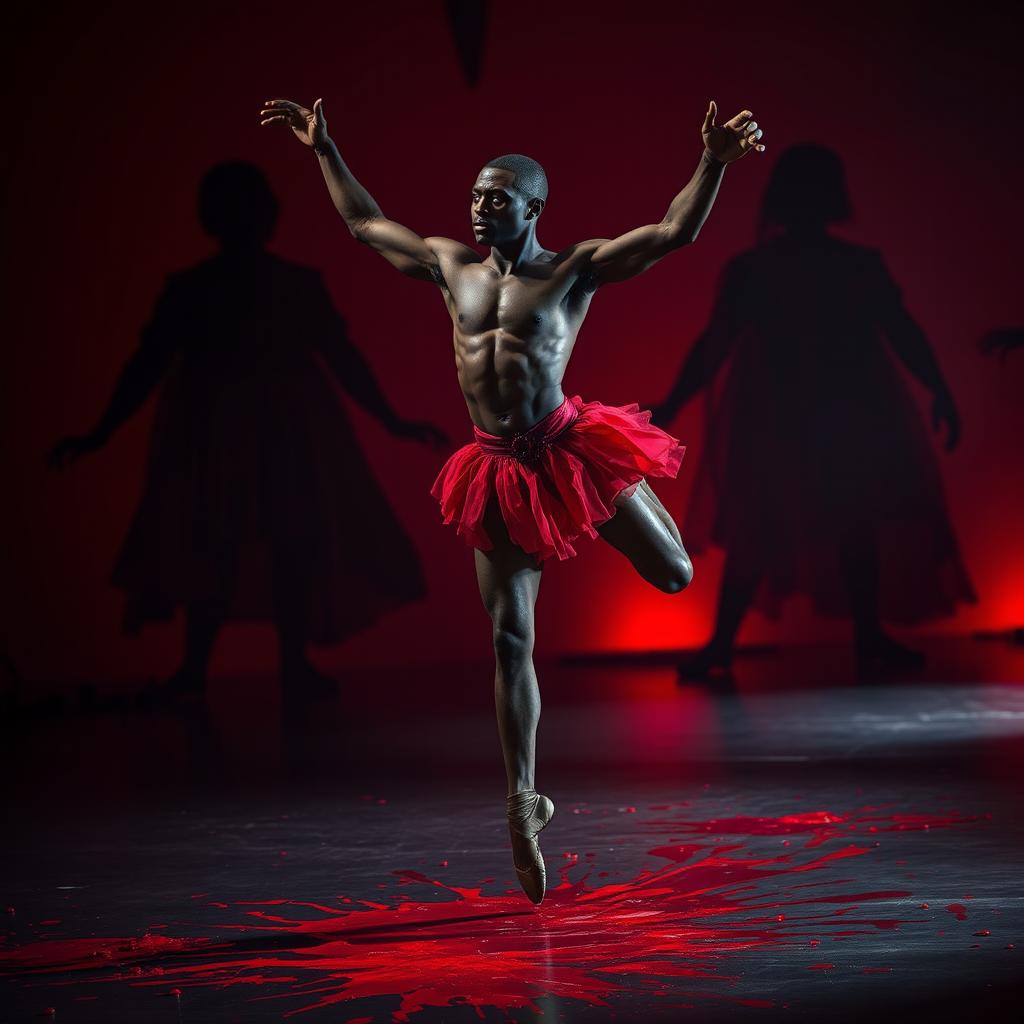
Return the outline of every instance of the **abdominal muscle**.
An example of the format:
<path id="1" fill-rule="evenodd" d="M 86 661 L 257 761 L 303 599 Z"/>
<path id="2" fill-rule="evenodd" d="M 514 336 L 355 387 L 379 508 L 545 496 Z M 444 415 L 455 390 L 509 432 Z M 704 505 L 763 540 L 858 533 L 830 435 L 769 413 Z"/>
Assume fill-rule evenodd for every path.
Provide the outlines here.
<path id="1" fill-rule="evenodd" d="M 455 335 L 456 360 L 459 379 L 471 420 L 482 431 L 502 437 L 510 437 L 526 430 L 562 404 L 565 397 L 561 388 L 562 377 L 572 348 L 572 342 L 562 345 L 555 344 L 551 339 L 536 338 L 529 343 L 502 330 L 471 336 Z"/>

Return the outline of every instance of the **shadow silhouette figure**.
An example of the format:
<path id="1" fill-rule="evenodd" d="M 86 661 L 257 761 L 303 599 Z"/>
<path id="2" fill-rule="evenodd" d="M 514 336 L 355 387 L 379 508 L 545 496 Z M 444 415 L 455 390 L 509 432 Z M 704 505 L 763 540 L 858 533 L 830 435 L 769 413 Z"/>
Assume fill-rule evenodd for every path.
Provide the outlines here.
<path id="1" fill-rule="evenodd" d="M 957 602 L 977 601 L 949 520 L 932 443 L 896 361 L 932 392 L 932 428 L 946 428 L 945 450 L 954 449 L 961 431 L 955 404 L 926 337 L 907 310 L 878 250 L 833 237 L 827 227 L 850 217 L 850 205 L 841 158 L 825 146 L 806 144 L 789 147 L 778 159 L 762 201 L 757 246 L 734 257 L 724 269 L 710 319 L 685 360 L 668 396 L 654 407 L 652 421 L 666 428 L 685 403 L 703 389 L 712 392 L 719 369 L 730 363 L 721 388 L 709 397 L 705 444 L 683 530 L 689 548 L 698 553 L 713 542 L 727 551 L 714 635 L 709 644 L 679 668 L 681 677 L 697 678 L 730 668 L 736 631 L 750 606 L 777 618 L 783 598 L 796 592 L 808 593 L 818 614 L 852 617 L 859 675 L 923 666 L 924 656 L 895 642 L 880 623 L 920 623 L 954 613 Z"/>
<path id="2" fill-rule="evenodd" d="M 418 555 L 373 476 L 339 395 L 342 387 L 395 436 L 446 447 L 449 438 L 429 423 L 403 419 L 394 412 L 333 305 L 320 272 L 277 257 L 265 250 L 275 225 L 279 205 L 261 169 L 245 162 L 226 162 L 208 170 L 199 190 L 199 215 L 205 231 L 221 243 L 217 254 L 184 271 L 170 274 L 136 350 L 122 370 L 109 403 L 92 432 L 60 441 L 50 453 L 51 466 L 62 467 L 103 446 L 163 380 L 153 428 L 142 497 L 111 578 L 126 593 L 125 631 L 137 632 L 144 623 L 170 620 L 178 606 L 187 609 L 185 655 L 180 670 L 158 689 L 160 697 L 202 694 L 214 640 L 224 620 L 275 620 L 280 638 L 282 674 L 288 686 L 310 693 L 333 692 L 335 684 L 308 662 L 307 643 L 333 644 L 369 626 L 385 614 L 427 594 Z"/>

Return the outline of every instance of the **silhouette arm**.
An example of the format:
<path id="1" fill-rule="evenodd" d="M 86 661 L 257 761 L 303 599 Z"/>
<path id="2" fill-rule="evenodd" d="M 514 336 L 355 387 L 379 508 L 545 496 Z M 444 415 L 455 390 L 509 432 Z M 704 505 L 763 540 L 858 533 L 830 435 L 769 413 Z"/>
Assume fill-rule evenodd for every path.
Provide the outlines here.
<path id="1" fill-rule="evenodd" d="M 749 311 L 749 299 L 745 296 L 738 267 L 731 263 L 724 271 L 708 323 L 691 348 L 666 398 L 661 404 L 662 408 L 672 416 L 702 389 L 710 385 L 718 371 L 731 353 L 736 338 L 747 322 Z"/>
<path id="2" fill-rule="evenodd" d="M 960 419 L 955 403 L 937 360 L 924 332 L 906 308 L 899 288 L 889 273 L 880 255 L 876 253 L 876 272 L 878 276 L 878 299 L 877 312 L 878 320 L 894 352 L 909 372 L 930 390 L 933 396 L 931 417 L 933 429 L 939 431 L 944 422 L 947 427 L 945 449 L 950 452 L 956 447 L 960 434 Z"/>
<path id="3" fill-rule="evenodd" d="M 949 390 L 937 360 L 924 332 L 906 308 L 899 288 L 878 255 L 876 271 L 879 276 L 878 297 L 878 320 L 893 350 L 905 367 L 934 394 L 948 394 Z"/>
<path id="4" fill-rule="evenodd" d="M 384 394 L 376 377 L 362 352 L 353 344 L 348 335 L 344 319 L 337 314 L 337 329 L 333 331 L 330 342 L 321 347 L 320 351 L 338 382 L 358 404 L 390 430 L 394 431 L 402 423 L 402 418 L 397 414 Z"/>
<path id="5" fill-rule="evenodd" d="M 121 369 L 112 394 L 91 435 L 98 444 L 104 444 L 116 430 L 135 414 L 153 392 L 166 372 L 179 343 L 178 332 L 173 325 L 178 321 L 179 301 L 172 285 L 168 284 L 159 298 L 149 321 L 141 331 L 139 345 Z"/>
<path id="6" fill-rule="evenodd" d="M 590 258 L 594 284 L 598 285 L 627 279 L 642 273 L 672 251 L 689 244 L 695 240 L 715 201 L 726 165 L 705 149 L 690 180 L 675 197 L 661 222 L 636 228 L 614 239 L 600 241 Z"/>

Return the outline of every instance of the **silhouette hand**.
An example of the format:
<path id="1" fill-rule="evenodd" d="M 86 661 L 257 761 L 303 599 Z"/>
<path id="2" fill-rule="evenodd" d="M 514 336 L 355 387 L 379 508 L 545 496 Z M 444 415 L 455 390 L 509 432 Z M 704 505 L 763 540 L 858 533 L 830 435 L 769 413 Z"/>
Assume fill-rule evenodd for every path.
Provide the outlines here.
<path id="1" fill-rule="evenodd" d="M 296 103 L 283 99 L 274 99 L 266 102 L 261 112 L 261 125 L 285 125 L 291 128 L 298 139 L 307 146 L 323 147 L 328 139 L 326 119 L 323 110 L 322 99 L 316 99 L 312 111 Z"/>
<path id="2" fill-rule="evenodd" d="M 450 445 L 450 439 L 445 433 L 431 423 L 424 421 L 398 420 L 390 428 L 391 433 L 397 437 L 412 440 L 431 445 L 436 451 Z"/>
<path id="3" fill-rule="evenodd" d="M 940 431 L 943 419 L 947 423 L 948 435 L 944 446 L 946 451 L 952 451 L 958 442 L 960 431 L 960 421 L 951 394 L 947 391 L 943 390 L 935 393 L 933 400 L 932 413 L 932 422 L 933 428 L 936 432 Z"/>
<path id="4" fill-rule="evenodd" d="M 752 119 L 752 111 L 744 110 L 722 125 L 717 127 L 714 122 L 717 111 L 716 103 L 711 99 L 702 128 L 702 134 L 706 148 L 718 159 L 726 163 L 735 161 L 751 150 L 764 151 L 766 146 L 758 142 L 762 135 L 762 131 Z"/>
<path id="5" fill-rule="evenodd" d="M 93 434 L 66 437 L 57 442 L 49 452 L 47 460 L 50 469 L 59 470 L 71 465 L 81 456 L 96 450 L 102 446 L 104 442 Z"/>
<path id="6" fill-rule="evenodd" d="M 980 340 L 978 344 L 979 349 L 986 355 L 998 352 L 1000 361 L 1004 360 L 1009 352 L 1024 346 L 1024 329 L 1018 328 L 1003 328 L 987 332 Z"/>

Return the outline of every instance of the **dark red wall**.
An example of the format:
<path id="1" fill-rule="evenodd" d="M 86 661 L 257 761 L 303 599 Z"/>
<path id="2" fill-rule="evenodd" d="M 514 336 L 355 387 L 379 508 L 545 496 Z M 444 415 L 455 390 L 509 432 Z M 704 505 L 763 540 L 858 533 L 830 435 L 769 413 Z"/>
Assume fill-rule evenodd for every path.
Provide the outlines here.
<path id="1" fill-rule="evenodd" d="M 937 5 L 494 4 L 481 83 L 474 92 L 463 83 L 439 3 L 170 5 L 160 9 L 78 5 L 9 23 L 5 58 L 4 271 L 3 528 L 6 600 L 2 647 L 35 679 L 125 678 L 163 671 L 176 657 L 180 626 L 153 628 L 134 640 L 118 634 L 122 599 L 105 581 L 138 496 L 152 403 L 102 452 L 60 476 L 44 470 L 44 453 L 56 437 L 92 424 L 169 270 L 189 266 L 211 250 L 195 219 L 195 188 L 205 168 L 222 158 L 247 158 L 265 167 L 284 207 L 273 248 L 286 257 L 323 268 L 336 300 L 396 406 L 467 441 L 471 427 L 456 381 L 447 315 L 433 287 L 404 278 L 352 241 L 328 201 L 315 160 L 289 136 L 258 126 L 258 105 L 270 95 L 325 101 L 331 134 L 386 213 L 421 232 L 468 238 L 466 192 L 482 160 L 502 151 L 526 151 L 546 164 L 552 187 L 540 237 L 549 248 L 658 219 L 701 155 L 700 124 L 710 97 L 726 117 L 748 106 L 765 129 L 767 150 L 729 169 L 717 204 L 697 243 L 641 278 L 598 294 L 564 382 L 565 392 L 616 404 L 655 401 L 706 317 L 718 272 L 729 255 L 753 243 L 756 208 L 774 158 L 792 141 L 823 141 L 843 155 L 857 213 L 845 236 L 880 248 L 938 354 L 964 415 L 963 444 L 942 462 L 948 498 L 981 603 L 930 629 L 952 633 L 1024 622 L 1024 476 L 1020 471 L 1024 352 L 1001 365 L 973 347 L 983 330 L 1024 320 L 1019 288 L 1021 124 L 1018 16 L 978 3 L 936 20 Z M 440 520 L 428 490 L 442 458 L 427 448 L 394 440 L 354 406 L 356 427 L 424 560 L 432 597 L 326 656 L 331 663 L 486 658 L 490 640 L 468 550 Z M 713 615 L 720 557 L 701 558 L 694 587 L 678 598 L 649 589 L 614 550 L 587 542 L 581 557 L 547 571 L 538 606 L 539 654 L 591 648 L 671 647 L 701 641 Z M 240 671 L 269 663 L 275 646 L 268 626 L 237 626 L 227 630 L 214 668 Z M 840 636 L 845 624 L 815 622 L 797 600 L 779 625 L 751 616 L 745 638 Z M 680 479 L 657 488 L 670 510 L 682 513 L 701 444 L 702 412 L 698 401 L 674 426 L 691 448 Z"/>

